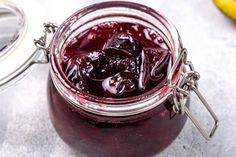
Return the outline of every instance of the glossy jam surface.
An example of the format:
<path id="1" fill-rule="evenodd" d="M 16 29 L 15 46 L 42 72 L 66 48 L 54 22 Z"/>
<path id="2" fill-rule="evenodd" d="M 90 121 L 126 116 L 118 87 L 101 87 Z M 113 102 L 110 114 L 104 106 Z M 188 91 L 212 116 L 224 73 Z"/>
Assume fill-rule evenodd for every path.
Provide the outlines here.
<path id="1" fill-rule="evenodd" d="M 63 52 L 63 57 L 62 68 L 68 80 L 78 89 L 89 94 L 100 97 L 119 98 L 125 98 L 140 95 L 154 88 L 163 86 L 166 81 L 166 76 L 170 62 L 171 54 L 166 44 L 162 38 L 157 32 L 150 28 L 145 27 L 141 25 L 128 23 L 119 23 L 111 22 L 109 23 L 104 23 L 93 27 L 74 37 L 65 48 Z"/>

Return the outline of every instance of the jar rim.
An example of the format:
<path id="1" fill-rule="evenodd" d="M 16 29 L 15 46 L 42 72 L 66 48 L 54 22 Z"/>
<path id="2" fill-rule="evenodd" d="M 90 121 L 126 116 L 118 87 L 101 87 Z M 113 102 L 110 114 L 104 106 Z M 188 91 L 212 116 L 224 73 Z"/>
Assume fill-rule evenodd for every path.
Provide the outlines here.
<path id="1" fill-rule="evenodd" d="M 182 48 L 182 43 L 178 32 L 174 25 L 162 15 L 156 11 L 151 8 L 137 3 L 120 1 L 111 1 L 109 2 L 105 2 L 94 4 L 76 12 L 61 24 L 54 36 L 53 40 L 51 42 L 50 50 L 51 54 L 50 61 L 50 70 L 51 76 L 55 86 L 61 95 L 75 107 L 77 108 L 81 108 L 89 112 L 101 115 L 110 116 L 123 116 L 132 115 L 144 112 L 153 108 L 157 106 L 167 99 L 172 93 L 171 89 L 169 88 L 167 83 L 157 90 L 156 87 L 138 96 L 131 97 L 125 98 L 103 98 L 87 94 L 79 90 L 74 89 L 73 87 L 64 75 L 59 63 L 61 62 L 60 54 L 61 48 L 58 47 L 62 36 L 62 32 L 67 31 L 70 26 L 71 26 L 77 21 L 81 20 L 86 17 L 86 16 L 95 12 L 98 13 L 103 14 L 104 9 L 113 8 L 118 8 L 123 9 L 123 11 L 132 9 L 132 13 L 137 14 L 142 14 L 157 20 L 167 28 L 168 32 L 162 35 L 168 34 L 172 38 L 170 42 L 172 42 L 171 48 L 175 56 L 173 56 L 173 60 L 175 60 L 179 52 Z M 180 68 L 177 72 L 173 82 L 176 83 L 180 77 L 180 73 L 182 68 Z"/>

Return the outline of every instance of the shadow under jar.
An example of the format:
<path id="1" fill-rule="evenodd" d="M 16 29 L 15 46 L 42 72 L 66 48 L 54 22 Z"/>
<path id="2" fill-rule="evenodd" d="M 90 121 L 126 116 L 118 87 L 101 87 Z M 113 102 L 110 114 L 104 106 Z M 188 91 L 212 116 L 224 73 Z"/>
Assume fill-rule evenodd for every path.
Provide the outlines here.
<path id="1" fill-rule="evenodd" d="M 181 116 L 176 114 L 172 109 L 173 105 L 172 91 L 167 82 L 167 76 L 173 63 L 176 59 L 179 52 L 182 48 L 181 40 L 177 31 L 173 25 L 161 15 L 148 7 L 133 3 L 127 2 L 107 2 L 90 6 L 77 12 L 70 17 L 58 28 L 50 45 L 50 73 L 48 83 L 48 96 L 50 116 L 54 127 L 62 139 L 77 151 L 90 157 L 124 157 L 128 156 L 143 157 L 147 157 L 156 155 L 170 144 L 178 136 L 186 121 L 186 115 Z M 121 31 L 117 33 L 128 33 L 141 42 L 144 50 L 149 46 L 166 49 L 170 54 L 167 65 L 162 75 L 163 79 L 158 82 L 152 82 L 148 88 L 139 93 L 125 97 L 113 97 L 109 95 L 104 96 L 97 86 L 92 87 L 96 94 L 91 94 L 80 89 L 67 77 L 63 63 L 75 55 L 65 55 L 66 51 L 71 50 L 78 51 L 75 53 L 85 53 L 98 49 L 102 49 L 101 45 L 113 35 L 115 29 Z M 100 33 L 100 40 L 93 36 L 91 38 L 97 41 L 83 49 L 82 44 L 90 42 L 89 40 L 85 41 L 81 39 L 88 37 L 93 29 L 102 25 L 106 28 L 103 32 L 95 31 L 95 36 Z M 181 61 L 173 77 L 173 83 L 177 83 L 183 68 L 183 64 Z M 147 62 L 144 71 L 150 71 L 150 64 Z M 121 25 L 129 27 L 125 29 L 117 29 Z M 74 43 L 80 50 L 72 49 Z M 135 31 L 135 26 L 141 28 Z M 156 35 L 151 40 L 153 32 Z M 157 39 L 160 43 L 153 42 Z M 134 30 L 127 32 L 129 28 Z M 150 59 L 145 52 L 146 58 Z M 144 74 L 149 76 L 149 73 Z"/>

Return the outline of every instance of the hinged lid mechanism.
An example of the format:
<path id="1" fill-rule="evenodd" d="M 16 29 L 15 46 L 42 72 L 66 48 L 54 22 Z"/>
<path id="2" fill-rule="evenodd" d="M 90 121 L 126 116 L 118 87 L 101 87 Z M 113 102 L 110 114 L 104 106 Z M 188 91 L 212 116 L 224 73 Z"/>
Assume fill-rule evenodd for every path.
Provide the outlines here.
<path id="1" fill-rule="evenodd" d="M 15 1 L 3 0 L 0 3 L 0 93 L 4 89 L 23 77 L 22 73 L 26 71 L 32 64 L 32 59 L 35 58 L 35 47 L 33 43 L 34 36 L 39 36 L 41 33 L 42 23 L 46 20 L 44 15 L 45 15 L 43 10 L 37 2 L 33 0 L 29 1 L 13 0 Z"/>

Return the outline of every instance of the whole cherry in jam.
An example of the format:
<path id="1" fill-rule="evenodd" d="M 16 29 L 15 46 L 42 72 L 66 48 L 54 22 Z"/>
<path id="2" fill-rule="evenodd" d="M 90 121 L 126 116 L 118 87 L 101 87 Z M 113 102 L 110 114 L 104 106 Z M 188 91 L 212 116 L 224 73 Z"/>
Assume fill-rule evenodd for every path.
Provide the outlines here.
<path id="1" fill-rule="evenodd" d="M 168 47 L 159 34 L 151 28 L 147 28 L 141 25 L 126 23 L 118 23 L 113 22 L 109 23 L 105 23 L 95 26 L 76 36 L 67 46 L 64 51 L 64 58 L 62 64 L 63 70 L 68 80 L 77 88 L 85 93 L 100 97 L 119 98 L 123 98 L 135 96 L 142 94 L 158 86 L 160 87 L 164 85 L 169 65 L 171 62 L 171 55 Z"/>

